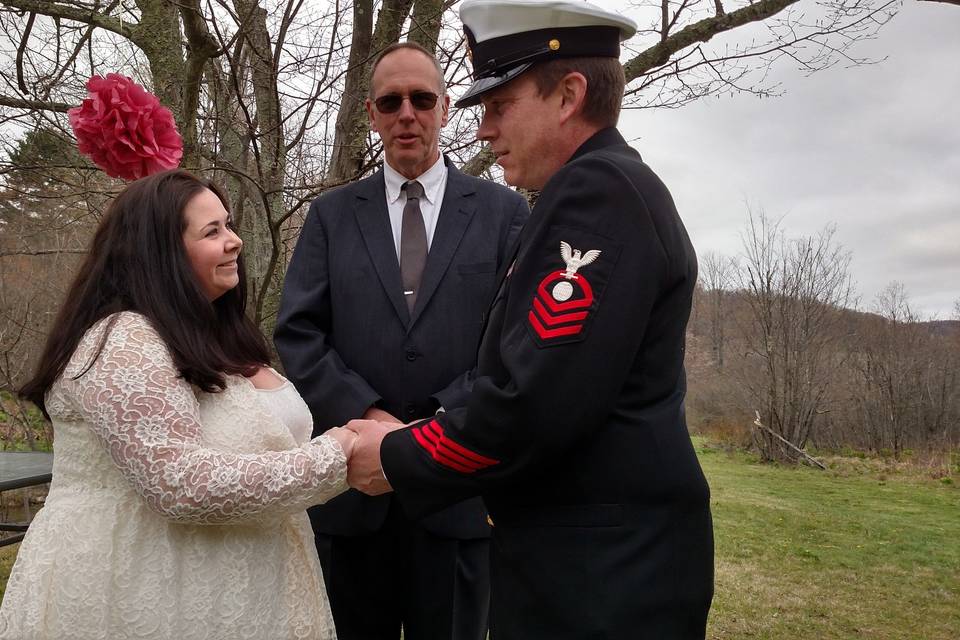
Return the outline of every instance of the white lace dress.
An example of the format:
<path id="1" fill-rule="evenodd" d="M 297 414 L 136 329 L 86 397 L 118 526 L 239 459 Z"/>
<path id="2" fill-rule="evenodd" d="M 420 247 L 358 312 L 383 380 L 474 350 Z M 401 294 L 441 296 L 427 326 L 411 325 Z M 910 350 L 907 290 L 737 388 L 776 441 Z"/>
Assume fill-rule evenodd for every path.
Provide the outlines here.
<path id="1" fill-rule="evenodd" d="M 147 638 L 152 640 L 327 639 L 336 637 L 305 507 L 326 501 L 346 489 L 346 461 L 340 445 L 326 435 L 300 444 L 246 378 L 230 377 L 226 390 L 216 394 L 197 393 L 178 376 L 164 343 L 141 315 L 123 312 L 109 334 L 102 353 L 89 371 L 75 381 L 104 332 L 105 320 L 89 330 L 46 401 L 55 429 L 55 456 L 50 493 L 20 547 L 0 610 L 0 638 L 18 640 L 77 640 Z M 276 392 L 269 402 L 286 406 L 286 414 L 308 411 L 294 390 L 289 402 L 280 396 L 293 388 Z"/>

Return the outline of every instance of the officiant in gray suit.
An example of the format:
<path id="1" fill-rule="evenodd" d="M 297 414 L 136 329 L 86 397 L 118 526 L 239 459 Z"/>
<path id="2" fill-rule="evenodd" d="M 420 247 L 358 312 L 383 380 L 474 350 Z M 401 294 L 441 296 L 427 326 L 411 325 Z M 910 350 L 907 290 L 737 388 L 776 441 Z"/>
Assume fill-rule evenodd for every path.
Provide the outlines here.
<path id="1" fill-rule="evenodd" d="M 439 131 L 446 124 L 449 104 L 441 69 L 434 56 L 413 43 L 401 43 L 387 48 L 374 63 L 367 106 L 371 127 L 383 140 L 385 163 L 373 176 L 323 194 L 311 206 L 286 276 L 275 342 L 286 372 L 308 404 L 314 418 L 314 436 L 359 417 L 405 423 L 464 405 L 472 387 L 479 337 L 498 273 L 529 213 L 525 199 L 511 189 L 463 174 L 439 153 Z M 399 639 L 402 624 L 405 640 L 482 640 L 486 634 L 489 603 L 488 524 L 484 504 L 476 497 L 414 522 L 407 518 L 392 494 L 369 498 L 354 490 L 309 511 L 340 640 Z"/>

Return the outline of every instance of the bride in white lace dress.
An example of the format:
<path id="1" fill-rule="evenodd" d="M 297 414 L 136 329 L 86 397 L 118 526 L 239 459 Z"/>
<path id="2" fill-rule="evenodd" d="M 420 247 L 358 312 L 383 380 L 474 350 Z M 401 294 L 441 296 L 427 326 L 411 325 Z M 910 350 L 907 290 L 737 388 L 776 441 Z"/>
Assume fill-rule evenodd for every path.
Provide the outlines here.
<path id="1" fill-rule="evenodd" d="M 346 461 L 354 435 L 338 428 L 310 441 L 311 415 L 291 384 L 265 366 L 266 343 L 243 315 L 242 264 L 236 264 L 241 242 L 232 231 L 218 190 L 181 170 L 137 180 L 115 200 L 68 295 L 37 376 L 23 390 L 35 401 L 40 390 L 55 431 L 55 459 L 50 493 L 21 545 L 0 610 L 0 639 L 35 639 L 327 639 L 336 637 L 306 509 L 346 490 Z M 162 234 L 164 215 L 181 218 L 183 268 L 157 271 L 166 258 L 154 255 L 177 247 L 137 245 L 140 237 L 155 243 Z M 139 269 L 139 276 L 155 279 L 151 290 L 136 291 Z M 211 360 L 220 367 L 204 370 Z"/>

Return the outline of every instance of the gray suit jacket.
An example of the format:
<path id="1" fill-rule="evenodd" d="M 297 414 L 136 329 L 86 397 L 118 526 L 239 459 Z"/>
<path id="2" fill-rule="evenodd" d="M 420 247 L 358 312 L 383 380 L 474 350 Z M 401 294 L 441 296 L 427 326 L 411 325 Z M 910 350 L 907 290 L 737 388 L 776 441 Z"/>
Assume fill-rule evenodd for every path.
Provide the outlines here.
<path id="1" fill-rule="evenodd" d="M 374 403 L 404 421 L 433 415 L 440 406 L 449 409 L 464 406 L 471 389 L 481 328 L 495 285 L 495 279 L 529 213 L 526 201 L 516 192 L 497 184 L 464 175 L 448 162 L 448 180 L 415 308 L 409 313 L 403 296 L 398 261 L 385 198 L 383 172 L 323 194 L 311 206 L 286 276 L 280 312 L 274 340 L 286 373 L 307 402 L 314 418 L 314 436 L 359 416 Z M 371 498 L 352 490 L 309 512 L 316 531 L 337 535 L 358 535 L 374 531 L 384 523 L 392 495 Z M 426 528 L 439 535 L 463 538 L 487 536 L 486 510 L 476 497 L 423 519 Z"/>

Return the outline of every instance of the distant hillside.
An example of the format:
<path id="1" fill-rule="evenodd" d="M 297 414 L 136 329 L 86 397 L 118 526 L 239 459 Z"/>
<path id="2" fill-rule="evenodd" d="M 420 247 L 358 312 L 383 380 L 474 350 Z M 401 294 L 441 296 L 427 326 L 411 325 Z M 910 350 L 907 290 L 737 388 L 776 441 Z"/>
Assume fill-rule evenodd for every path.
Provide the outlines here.
<path id="1" fill-rule="evenodd" d="M 939 320 L 921 323 L 929 328 L 932 334 L 946 337 L 960 335 L 960 320 Z"/>
<path id="2" fill-rule="evenodd" d="M 694 300 L 694 305 L 689 330 L 695 335 L 706 335 L 708 331 L 709 298 L 710 294 L 698 287 Z M 736 290 L 725 291 L 723 315 L 731 321 L 744 320 L 749 314 L 749 308 L 742 291 Z M 879 322 L 884 322 L 884 317 L 873 311 L 848 308 L 837 310 L 845 316 L 853 329 L 865 330 Z M 942 337 L 960 336 L 960 320 L 935 320 L 915 323 L 916 325 L 928 328 L 931 334 Z"/>

